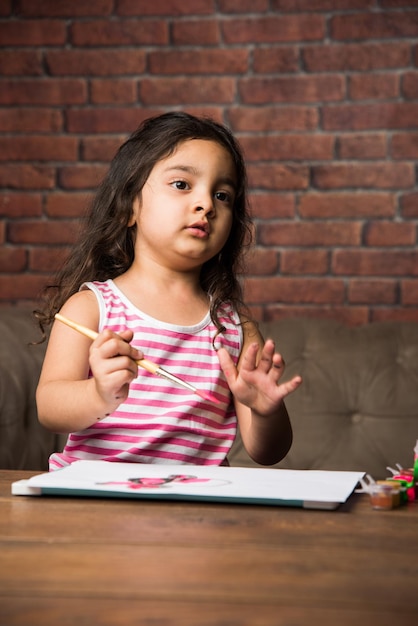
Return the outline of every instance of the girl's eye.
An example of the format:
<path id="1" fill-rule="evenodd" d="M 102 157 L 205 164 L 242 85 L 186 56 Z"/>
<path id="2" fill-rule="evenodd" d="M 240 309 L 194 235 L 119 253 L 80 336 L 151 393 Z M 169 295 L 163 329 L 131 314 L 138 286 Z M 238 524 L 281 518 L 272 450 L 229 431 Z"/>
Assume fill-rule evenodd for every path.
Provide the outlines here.
<path id="1" fill-rule="evenodd" d="M 188 189 L 188 185 L 185 181 L 181 180 L 176 180 L 171 183 L 176 189 L 183 190 Z"/>
<path id="2" fill-rule="evenodd" d="M 221 202 L 223 202 L 231 204 L 232 202 L 232 195 L 228 193 L 223 191 L 220 191 L 215 193 L 215 198 Z"/>

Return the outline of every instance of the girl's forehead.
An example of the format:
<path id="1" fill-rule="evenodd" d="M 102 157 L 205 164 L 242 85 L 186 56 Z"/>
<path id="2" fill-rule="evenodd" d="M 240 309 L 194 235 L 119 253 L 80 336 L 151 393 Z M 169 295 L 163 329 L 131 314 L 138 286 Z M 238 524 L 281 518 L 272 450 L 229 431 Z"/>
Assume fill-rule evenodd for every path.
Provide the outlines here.
<path id="1" fill-rule="evenodd" d="M 162 168 L 169 167 L 176 164 L 190 164 L 202 167 L 209 165 L 219 164 L 223 168 L 228 167 L 232 173 L 235 173 L 235 168 L 232 156 L 226 147 L 214 140 L 210 139 L 188 139 L 180 142 L 168 156 L 162 158 L 156 165 L 160 165 Z"/>

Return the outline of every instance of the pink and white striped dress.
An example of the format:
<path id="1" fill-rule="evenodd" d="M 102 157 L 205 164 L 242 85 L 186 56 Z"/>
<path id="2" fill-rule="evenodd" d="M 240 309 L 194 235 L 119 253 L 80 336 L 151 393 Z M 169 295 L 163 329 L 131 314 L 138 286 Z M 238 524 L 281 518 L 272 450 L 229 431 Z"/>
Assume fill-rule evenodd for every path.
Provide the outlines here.
<path id="1" fill-rule="evenodd" d="M 230 391 L 220 367 L 213 343 L 216 329 L 208 313 L 200 323 L 185 327 L 163 323 L 143 313 L 132 304 L 111 280 L 87 283 L 81 287 L 91 289 L 96 295 L 100 311 L 99 331 L 108 328 L 116 332 L 129 328 L 135 333 L 131 344 L 142 351 L 146 357 L 198 388 L 209 392 L 219 400 L 219 404 L 209 403 L 192 392 L 139 368 L 137 378 L 131 383 L 129 397 L 113 413 L 84 430 L 70 434 L 62 453 L 54 453 L 50 458 L 50 469 L 54 470 L 81 459 L 103 460 L 121 462 L 219 465 L 224 463 L 236 435 L 237 422 Z M 242 345 L 242 330 L 237 312 L 230 306 L 225 305 L 219 316 L 226 330 L 216 337 L 215 347 L 226 347 L 237 364 Z"/>

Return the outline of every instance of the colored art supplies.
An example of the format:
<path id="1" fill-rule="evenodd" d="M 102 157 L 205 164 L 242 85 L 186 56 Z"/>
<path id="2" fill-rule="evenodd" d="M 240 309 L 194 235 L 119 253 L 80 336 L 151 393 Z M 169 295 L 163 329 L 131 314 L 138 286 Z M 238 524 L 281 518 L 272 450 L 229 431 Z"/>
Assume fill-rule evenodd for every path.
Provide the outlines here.
<path id="1" fill-rule="evenodd" d="M 408 502 L 418 502 L 418 440 L 414 449 L 414 463 L 412 468 L 404 469 L 401 465 L 396 464 L 395 468 L 389 467 L 385 468 L 392 474 L 384 480 L 380 480 L 376 481 L 368 474 L 360 480 L 361 488 L 356 491 L 359 493 L 365 493 L 369 494 L 372 508 L 379 510 L 390 510 Z"/>

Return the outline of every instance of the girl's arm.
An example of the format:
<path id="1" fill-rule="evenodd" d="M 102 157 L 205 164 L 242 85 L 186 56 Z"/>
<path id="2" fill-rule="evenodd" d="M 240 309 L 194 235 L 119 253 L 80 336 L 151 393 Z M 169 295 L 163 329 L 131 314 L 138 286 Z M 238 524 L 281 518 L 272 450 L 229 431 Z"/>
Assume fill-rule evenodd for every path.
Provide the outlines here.
<path id="1" fill-rule="evenodd" d="M 300 376 L 296 376 L 288 382 L 280 383 L 284 368 L 283 358 L 275 350 L 274 342 L 270 339 L 265 342 L 254 323 L 248 321 L 243 324 L 244 334 L 244 343 L 237 369 L 226 349 L 222 348 L 218 350 L 219 360 L 234 398 L 238 421 L 242 439 L 247 452 L 254 461 L 262 465 L 271 465 L 281 460 L 288 452 L 292 443 L 292 430 L 288 414 L 283 399 L 301 384 L 302 380 Z"/>
<path id="2" fill-rule="evenodd" d="M 109 331 L 101 332 L 94 342 L 56 320 L 52 328 L 37 390 L 37 404 L 39 420 L 46 427 L 56 432 L 69 433 L 87 428 L 116 409 L 127 397 L 130 383 L 137 375 L 137 365 L 133 359 L 143 358 L 143 354 L 128 345 L 133 333 L 124 330 L 119 336 Z M 99 312 L 96 298 L 91 291 L 86 290 L 75 294 L 65 303 L 60 312 L 67 317 L 94 330 L 98 328 Z"/>

